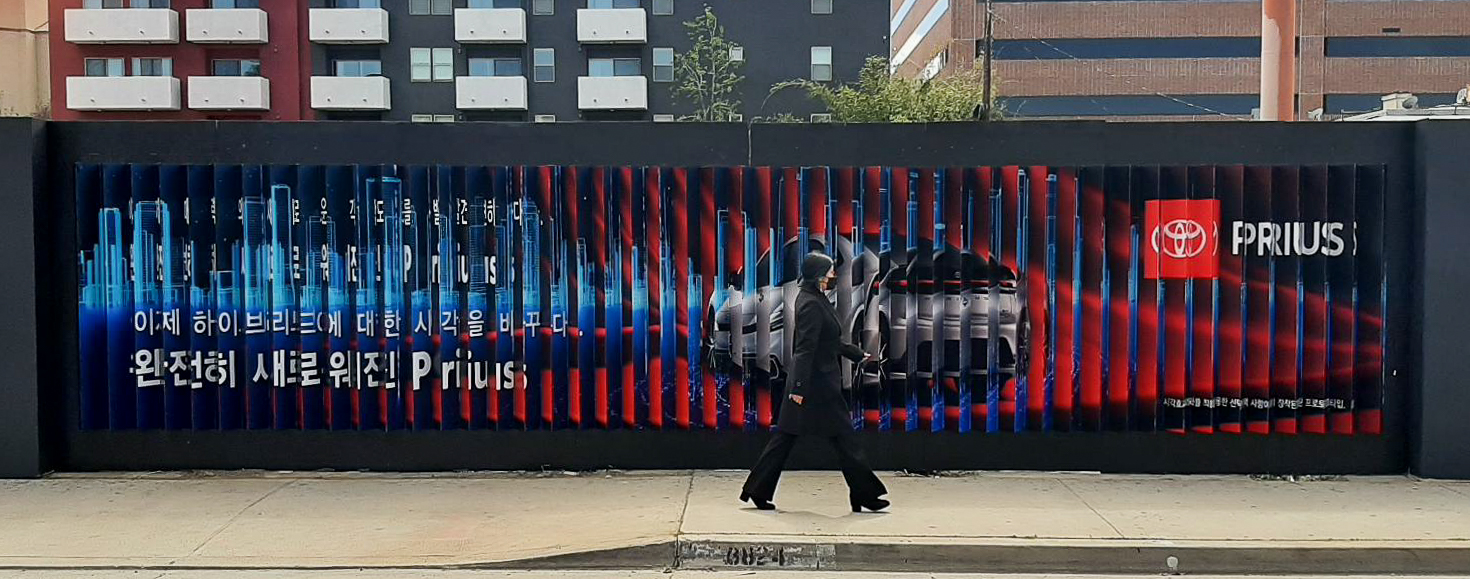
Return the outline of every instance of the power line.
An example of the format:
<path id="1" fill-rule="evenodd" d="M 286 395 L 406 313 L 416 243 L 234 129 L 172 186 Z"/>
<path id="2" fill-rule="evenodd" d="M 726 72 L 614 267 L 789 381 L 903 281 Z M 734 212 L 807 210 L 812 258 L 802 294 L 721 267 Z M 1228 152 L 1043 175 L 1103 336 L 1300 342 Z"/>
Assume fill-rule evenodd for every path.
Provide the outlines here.
<path id="1" fill-rule="evenodd" d="M 1170 100 L 1180 104 L 1212 114 L 1233 119 L 1235 116 L 1184 100 L 1175 96 L 1151 89 L 1146 86 L 1134 82 L 1126 76 L 1111 73 L 1093 64 L 1093 71 L 1108 77 L 1118 79 L 1129 85 L 1137 88 L 1144 92 Z M 1028 32 L 1022 32 L 1032 40 L 1036 41 L 1069 59 L 1080 61 L 1096 59 L 1084 59 L 1076 56 L 1052 44 L 1045 39 L 1032 35 Z M 1107 112 L 1108 108 L 1090 97 L 1094 95 L 1086 95 L 1093 102 Z M 1011 24 L 1008 20 L 992 12 L 992 17 L 1006 23 Z M 1015 30 L 1023 30 L 1018 26 L 1011 26 Z"/>

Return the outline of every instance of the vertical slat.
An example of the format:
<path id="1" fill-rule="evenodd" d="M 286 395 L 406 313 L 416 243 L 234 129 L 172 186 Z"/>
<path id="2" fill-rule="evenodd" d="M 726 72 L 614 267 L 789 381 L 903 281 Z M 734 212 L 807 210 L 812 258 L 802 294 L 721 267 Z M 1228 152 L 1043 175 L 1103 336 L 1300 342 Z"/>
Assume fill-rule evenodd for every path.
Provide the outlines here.
<path id="1" fill-rule="evenodd" d="M 162 349 L 164 353 L 165 375 L 163 414 L 164 427 L 171 430 L 191 429 L 191 359 L 189 318 L 190 310 L 188 254 L 190 235 L 188 221 L 189 215 L 186 168 L 178 165 L 165 165 L 160 167 L 160 201 L 167 211 L 160 243 L 162 334 Z"/>
<path id="2" fill-rule="evenodd" d="M 1160 274 L 1158 287 L 1163 288 L 1158 298 L 1163 305 L 1159 318 L 1159 337 L 1162 348 L 1158 361 L 1161 373 L 1158 429 L 1182 433 L 1187 427 L 1186 401 L 1193 386 L 1192 358 L 1194 353 L 1191 335 L 1194 324 L 1193 316 L 1201 304 L 1195 300 L 1194 260 L 1184 260 L 1185 277 L 1181 279 L 1166 279 Z M 1162 167 L 1160 178 L 1160 200 L 1193 201 L 1187 167 Z M 1170 241 L 1162 228 L 1172 221 L 1185 216 L 1170 212 L 1161 212 L 1160 218 L 1143 232 L 1151 245 L 1158 248 L 1151 254 L 1158 260 L 1159 272 L 1181 260 L 1165 252 Z"/>
<path id="3" fill-rule="evenodd" d="M 1106 393 L 1105 425 L 1107 429 L 1116 431 L 1132 429 L 1137 397 L 1139 348 L 1138 339 L 1139 312 L 1137 275 L 1139 267 L 1136 243 L 1135 207 L 1132 183 L 1133 167 L 1109 167 L 1104 170 L 1102 188 L 1097 204 L 1102 211 L 1099 215 L 1099 234 L 1095 241 L 1102 249 L 1105 261 L 1100 282 L 1102 299 L 1101 318 L 1102 334 L 1107 341 L 1106 355 L 1101 358 L 1102 385 Z"/>
<path id="4" fill-rule="evenodd" d="M 109 400 L 109 337 L 108 318 L 111 275 L 109 269 L 118 266 L 110 260 L 112 248 L 105 243 L 101 233 L 106 228 L 100 224 L 109 220 L 111 213 L 104 210 L 102 168 L 96 165 L 78 164 L 75 170 L 75 193 L 77 208 L 77 239 L 80 256 L 78 276 L 79 280 L 79 346 L 78 369 L 80 413 L 79 427 L 84 430 L 99 430 L 108 428 Z"/>
<path id="5" fill-rule="evenodd" d="M 1272 361 L 1271 366 L 1272 432 L 1295 434 L 1299 428 L 1299 385 L 1301 366 L 1300 352 L 1299 285 L 1300 258 L 1296 249 L 1298 237 L 1297 220 L 1300 177 L 1298 168 L 1277 166 L 1272 171 L 1273 186 L 1271 201 L 1272 222 L 1282 226 L 1275 238 L 1271 272 L 1272 304 Z"/>
<path id="6" fill-rule="evenodd" d="M 1355 348 L 1357 277 L 1354 238 L 1354 228 L 1357 222 L 1356 201 L 1357 175 L 1353 165 L 1335 165 L 1328 168 L 1328 223 L 1342 224 L 1341 229 L 1335 229 L 1339 242 L 1332 245 L 1338 252 L 1329 256 L 1326 290 L 1329 350 L 1327 354 L 1328 378 L 1328 419 L 1330 432 L 1337 434 L 1350 434 L 1354 433 Z"/>
<path id="7" fill-rule="evenodd" d="M 1356 432 L 1363 434 L 1382 434 L 1383 405 L 1386 306 L 1389 293 L 1384 264 L 1388 258 L 1384 253 L 1386 172 L 1382 166 L 1359 166 L 1357 194 L 1355 206 L 1358 225 L 1356 255 L 1358 276 L 1357 313 L 1357 335 L 1355 351 L 1355 400 Z"/>
<path id="8" fill-rule="evenodd" d="M 187 166 L 188 225 L 189 281 L 186 288 L 189 293 L 189 349 L 191 353 L 192 418 L 190 427 L 195 430 L 211 430 L 219 427 L 219 372 L 205 373 L 205 360 L 216 361 L 218 349 L 215 330 L 217 326 L 215 292 L 213 288 L 215 251 L 215 220 L 212 208 L 214 200 L 214 172 L 210 165 Z M 84 369 L 92 365 L 84 351 L 82 364 Z M 82 382 L 84 394 L 91 386 L 85 378 Z M 90 216 L 93 212 L 83 213 L 79 206 L 79 215 Z M 90 338 L 84 334 L 82 338 L 85 345 Z M 89 222 L 95 225 L 95 221 L 84 218 L 84 223 Z M 83 418 L 88 415 L 84 405 Z M 81 185 L 80 173 L 77 181 Z M 92 234 L 95 240 L 95 228 Z"/>
<path id="9" fill-rule="evenodd" d="M 352 245 L 356 235 L 350 206 L 354 198 L 355 167 L 331 166 L 324 169 L 324 187 L 325 205 L 323 223 L 325 254 L 324 258 L 325 302 L 328 335 L 326 340 L 328 352 L 325 359 L 326 385 L 329 390 L 325 421 L 330 430 L 344 430 L 353 428 L 356 420 L 356 392 L 351 363 L 353 354 L 351 343 L 354 337 L 354 282 L 351 278 Z"/>
<path id="10" fill-rule="evenodd" d="M 1243 304 L 1245 324 L 1246 346 L 1243 363 L 1246 395 L 1248 402 L 1246 416 L 1248 432 L 1256 434 L 1270 433 L 1272 397 L 1271 386 L 1272 327 L 1274 315 L 1271 310 L 1273 286 L 1269 240 L 1261 241 L 1262 232 L 1257 232 L 1257 246 L 1245 252 L 1245 269 L 1247 277 L 1247 295 Z M 1271 221 L 1271 199 L 1274 193 L 1270 167 L 1252 166 L 1246 168 L 1244 191 L 1245 221 L 1258 224 Z"/>
<path id="11" fill-rule="evenodd" d="M 271 396 L 275 429 L 299 429 L 300 410 L 299 373 L 295 370 L 299 360 L 299 334 L 293 324 L 298 310 L 293 254 L 296 248 L 294 232 L 296 211 L 293 204 L 296 200 L 293 190 L 296 179 L 294 166 L 269 166 L 266 205 L 268 239 L 269 303 L 268 329 L 271 337 L 270 368 Z"/>
<path id="12" fill-rule="evenodd" d="M 141 429 L 155 429 L 164 427 L 164 413 L 166 353 L 163 348 L 163 304 L 161 283 L 164 266 L 160 257 L 169 222 L 168 208 L 159 198 L 159 167 L 155 165 L 131 165 L 132 240 L 131 245 L 133 312 L 132 317 L 134 342 L 130 367 L 135 388 L 136 404 L 136 428 Z"/>
<path id="13" fill-rule="evenodd" d="M 399 373 L 407 304 L 404 273 L 403 194 L 402 180 L 396 176 L 382 178 L 381 226 L 383 327 L 382 354 L 383 383 L 385 400 L 385 427 L 390 430 L 400 430 L 406 427 L 406 404 L 403 376 Z"/>
<path id="14" fill-rule="evenodd" d="M 1109 310 L 1112 288 L 1106 281 L 1110 273 L 1110 257 L 1105 228 L 1108 212 L 1104 188 L 1107 172 L 1101 167 L 1082 167 L 1079 172 L 1076 194 L 1077 219 L 1074 225 L 1077 241 L 1073 254 L 1074 263 L 1073 278 L 1080 287 L 1074 299 L 1074 315 L 1078 318 L 1074 332 L 1073 358 L 1078 382 L 1075 387 L 1077 410 L 1074 428 L 1085 431 L 1096 431 L 1105 428 L 1110 379 L 1107 370 L 1112 350 L 1114 328 Z"/>
<path id="15" fill-rule="evenodd" d="M 1301 253 L 1298 292 L 1300 341 L 1297 346 L 1301 364 L 1299 369 L 1301 409 L 1300 430 L 1305 433 L 1322 434 L 1327 433 L 1328 363 L 1329 336 L 1327 271 L 1329 263 L 1326 253 L 1328 241 L 1324 238 L 1327 224 L 1329 175 L 1326 165 L 1315 165 L 1302 168 L 1299 202 L 1299 220 L 1302 224 L 1301 239 L 1296 248 Z"/>
<path id="16" fill-rule="evenodd" d="M 1192 299 L 1193 312 L 1188 321 L 1191 327 L 1185 332 L 1190 355 L 1187 361 L 1187 382 L 1186 427 L 1195 432 L 1213 433 L 1217 427 L 1214 410 L 1220 400 L 1218 396 L 1218 375 L 1219 345 L 1218 334 L 1220 302 L 1219 260 L 1229 249 L 1221 245 L 1228 239 L 1227 223 L 1217 219 L 1212 224 L 1198 220 L 1205 228 L 1206 244 L 1201 251 L 1202 258 L 1214 263 L 1214 275 L 1208 275 L 1208 267 L 1191 263 L 1191 279 L 1187 297 Z M 1196 166 L 1189 169 L 1189 196 L 1199 207 L 1218 207 L 1216 168 L 1212 166 Z"/>
<path id="17" fill-rule="evenodd" d="M 1243 364 L 1246 342 L 1244 306 L 1248 291 L 1243 252 L 1245 248 L 1234 243 L 1237 225 L 1244 222 L 1244 167 L 1239 165 L 1216 167 L 1217 193 L 1221 206 L 1219 309 L 1216 330 L 1218 343 L 1216 392 L 1222 403 L 1216 409 L 1216 426 L 1221 431 L 1236 434 L 1242 433 L 1245 402 Z"/>
<path id="18" fill-rule="evenodd" d="M 297 168 L 296 192 L 297 210 L 294 239 L 299 250 L 297 300 L 299 314 L 295 326 L 300 338 L 301 350 L 299 356 L 300 393 L 299 402 L 301 428 L 311 430 L 319 430 L 327 427 L 326 414 L 328 399 L 326 364 L 330 353 L 327 348 L 326 275 L 326 246 L 325 224 L 328 216 L 324 193 L 324 172 L 322 166 L 308 165 Z M 415 261 L 421 265 L 427 261 Z"/>

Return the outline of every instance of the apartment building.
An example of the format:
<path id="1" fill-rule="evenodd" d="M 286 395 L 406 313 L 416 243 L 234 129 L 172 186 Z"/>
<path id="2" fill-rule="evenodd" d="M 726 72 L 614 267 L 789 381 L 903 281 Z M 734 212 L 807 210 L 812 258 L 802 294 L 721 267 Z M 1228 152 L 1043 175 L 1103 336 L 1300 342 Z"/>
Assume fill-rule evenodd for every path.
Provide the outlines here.
<path id="1" fill-rule="evenodd" d="M 1013 118 L 1204 119 L 1248 119 L 1258 104 L 1261 15 L 1259 2 L 1188 0 L 1141 1 L 1137 0 L 1071 1 L 993 1 L 993 71 L 1002 108 Z M 1382 94 L 1413 92 L 1424 106 L 1451 102 L 1470 79 L 1470 2 L 1417 0 L 1299 0 L 1296 119 L 1308 119 L 1319 111 L 1325 119 L 1378 108 Z M 890 56 L 897 74 L 921 78 L 982 64 L 985 3 L 980 0 L 892 0 Z"/>
<path id="2" fill-rule="evenodd" d="M 0 116 L 45 116 L 49 98 L 46 71 L 48 27 L 46 0 L 0 0 Z"/>
<path id="3" fill-rule="evenodd" d="M 52 0 L 53 19 L 66 22 L 65 46 L 53 48 L 54 100 L 62 118 L 230 118 L 425 121 L 671 120 L 692 111 L 692 105 L 674 101 L 675 55 L 690 47 L 685 24 L 711 6 L 736 48 L 730 57 L 743 60 L 742 115 L 817 113 L 816 105 L 795 91 L 767 98 L 771 85 L 797 77 L 839 81 L 855 79 L 865 57 L 887 54 L 884 0 L 254 0 Z"/>
<path id="4" fill-rule="evenodd" d="M 51 43 L 51 77 L 53 118 L 65 120 L 88 119 L 240 119 L 297 120 L 310 117 L 301 97 L 301 27 L 307 11 L 293 0 L 51 0 L 51 21 L 64 32 Z"/>

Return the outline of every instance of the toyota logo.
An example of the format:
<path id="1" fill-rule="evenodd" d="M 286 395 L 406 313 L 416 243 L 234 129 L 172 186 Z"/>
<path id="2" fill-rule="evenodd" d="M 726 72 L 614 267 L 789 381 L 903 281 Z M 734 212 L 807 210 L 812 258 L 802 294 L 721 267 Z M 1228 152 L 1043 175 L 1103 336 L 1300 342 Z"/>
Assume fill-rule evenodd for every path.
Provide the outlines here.
<path id="1" fill-rule="evenodd" d="M 1187 259 L 1195 257 L 1204 252 L 1210 244 L 1208 235 L 1204 226 L 1192 219 L 1175 219 L 1155 228 L 1151 236 L 1151 241 L 1154 251 L 1178 259 Z"/>

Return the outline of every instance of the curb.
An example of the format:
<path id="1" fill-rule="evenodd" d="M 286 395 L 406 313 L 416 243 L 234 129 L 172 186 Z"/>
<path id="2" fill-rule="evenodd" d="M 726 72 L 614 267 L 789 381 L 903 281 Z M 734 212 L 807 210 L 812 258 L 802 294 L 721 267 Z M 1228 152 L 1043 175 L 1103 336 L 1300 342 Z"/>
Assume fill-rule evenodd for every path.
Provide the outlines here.
<path id="1" fill-rule="evenodd" d="M 679 540 L 676 569 L 769 569 L 901 572 L 981 572 L 1003 574 L 1035 573 L 1050 574 L 1220 574 L 1224 575 L 1451 574 L 1470 570 L 1470 543 L 1427 546 L 1376 543 L 1352 546 L 1257 542 L 1241 545 L 1223 545 L 1219 543 L 1173 544 L 1163 541 L 1033 541 L 1021 540 L 982 544 L 963 544 L 762 541 L 696 538 Z"/>
<path id="2" fill-rule="evenodd" d="M 806 540 L 753 537 L 701 537 L 695 536 L 643 545 L 514 560 L 477 563 L 399 565 L 299 565 L 269 566 L 134 565 L 1 565 L 0 570 L 318 570 L 347 569 L 446 570 L 649 570 L 808 570 L 890 572 L 980 572 L 996 574 L 1140 574 L 1281 575 L 1454 575 L 1470 570 L 1470 542 L 1445 541 L 1361 542 L 1324 542 L 1216 541 L 1177 543 L 1168 541 L 1003 539 L 981 544 L 956 542 L 858 542 L 821 538 Z"/>

